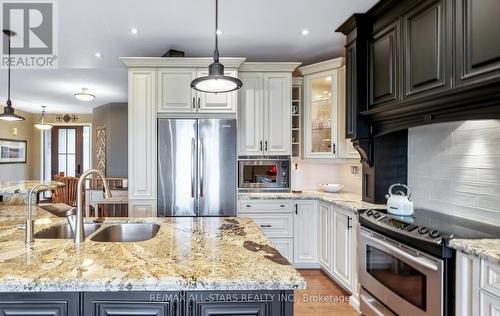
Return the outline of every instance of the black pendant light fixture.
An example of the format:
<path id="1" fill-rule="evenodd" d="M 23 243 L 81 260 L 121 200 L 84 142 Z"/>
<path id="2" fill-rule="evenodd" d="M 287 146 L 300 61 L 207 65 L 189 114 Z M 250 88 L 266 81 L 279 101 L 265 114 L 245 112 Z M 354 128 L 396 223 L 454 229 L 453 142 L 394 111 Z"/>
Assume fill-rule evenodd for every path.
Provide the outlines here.
<path id="1" fill-rule="evenodd" d="M 209 67 L 209 74 L 210 75 L 194 79 L 191 83 L 191 87 L 196 90 L 199 91 L 211 93 L 224 93 L 233 91 L 241 88 L 243 84 L 238 78 L 224 75 L 224 65 L 219 62 L 218 39 L 218 0 L 215 0 L 215 8 L 216 12 L 215 17 L 215 49 L 213 58 L 214 62 Z"/>
<path id="2" fill-rule="evenodd" d="M 8 30 L 4 29 L 3 31 L 4 35 L 8 36 L 8 98 L 6 102 L 3 113 L 0 114 L 0 119 L 8 121 L 20 121 L 25 120 L 25 118 L 14 113 L 14 108 L 12 107 L 12 103 L 10 97 L 10 88 L 11 66 L 11 37 L 15 36 L 16 34 L 15 32 Z"/>

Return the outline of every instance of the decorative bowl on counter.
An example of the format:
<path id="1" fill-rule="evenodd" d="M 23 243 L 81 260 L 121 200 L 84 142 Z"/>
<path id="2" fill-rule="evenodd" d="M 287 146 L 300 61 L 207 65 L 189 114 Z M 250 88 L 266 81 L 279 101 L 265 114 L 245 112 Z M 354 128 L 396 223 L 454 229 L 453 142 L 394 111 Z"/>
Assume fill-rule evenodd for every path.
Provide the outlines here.
<path id="1" fill-rule="evenodd" d="M 322 190 L 326 192 L 335 193 L 340 192 L 344 187 L 344 185 L 340 184 L 318 184 L 318 185 L 321 189 Z"/>

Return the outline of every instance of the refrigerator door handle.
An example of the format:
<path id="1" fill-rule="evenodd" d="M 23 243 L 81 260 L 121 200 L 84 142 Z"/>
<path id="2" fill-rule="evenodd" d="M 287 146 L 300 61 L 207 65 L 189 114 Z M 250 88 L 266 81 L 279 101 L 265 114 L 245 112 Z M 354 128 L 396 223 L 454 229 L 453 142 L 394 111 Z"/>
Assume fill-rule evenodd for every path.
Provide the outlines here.
<path id="1" fill-rule="evenodd" d="M 204 164 L 204 157 L 203 152 L 204 148 L 203 144 L 203 140 L 201 137 L 199 140 L 199 148 L 200 146 L 199 155 L 199 162 L 198 160 L 199 168 L 199 197 L 203 197 L 204 195 L 204 191 L 203 187 L 204 187 L 203 183 L 204 179 L 204 172 L 203 168 Z"/>
<path id="2" fill-rule="evenodd" d="M 194 198 L 195 198 L 195 171 L 196 173 L 195 166 L 195 158 L 196 142 L 195 138 L 192 138 L 191 141 L 191 197 Z"/>

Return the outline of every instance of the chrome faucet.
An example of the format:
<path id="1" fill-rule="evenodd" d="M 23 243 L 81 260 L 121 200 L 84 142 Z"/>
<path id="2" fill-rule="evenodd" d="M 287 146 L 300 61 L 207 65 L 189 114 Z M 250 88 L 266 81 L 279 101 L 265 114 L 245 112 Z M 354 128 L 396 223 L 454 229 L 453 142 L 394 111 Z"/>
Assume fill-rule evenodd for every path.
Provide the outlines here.
<path id="1" fill-rule="evenodd" d="M 34 241 L 34 221 L 32 217 L 32 196 L 34 192 L 38 193 L 38 189 L 48 190 L 52 189 L 47 185 L 43 184 L 38 184 L 33 187 L 30 191 L 28 195 L 28 211 L 26 223 L 26 235 L 25 240 L 26 244 L 32 244 Z"/>
<path id="2" fill-rule="evenodd" d="M 79 245 L 81 242 L 85 241 L 83 214 L 84 211 L 82 198 L 83 182 L 85 181 L 86 177 L 92 174 L 96 174 L 103 182 L 103 186 L 104 198 L 108 200 L 112 196 L 106 179 L 104 175 L 101 171 L 95 169 L 91 169 L 84 172 L 79 178 L 77 186 L 77 204 L 76 223 L 74 243 Z"/>

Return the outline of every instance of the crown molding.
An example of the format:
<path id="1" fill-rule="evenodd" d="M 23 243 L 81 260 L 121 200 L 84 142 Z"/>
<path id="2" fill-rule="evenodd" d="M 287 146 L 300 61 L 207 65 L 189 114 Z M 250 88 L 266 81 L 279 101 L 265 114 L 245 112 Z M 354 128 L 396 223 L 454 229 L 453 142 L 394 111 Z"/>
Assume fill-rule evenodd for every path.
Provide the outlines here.
<path id="1" fill-rule="evenodd" d="M 302 75 L 307 75 L 320 72 L 338 68 L 342 67 L 345 63 L 345 58 L 343 57 L 333 59 L 305 66 L 299 68 L 299 70 Z"/>
<path id="2" fill-rule="evenodd" d="M 239 69 L 240 72 L 292 72 L 302 64 L 299 62 L 243 62 Z"/>
<path id="3" fill-rule="evenodd" d="M 203 68 L 208 66 L 213 63 L 213 58 L 209 57 L 121 57 L 119 58 L 128 68 L 179 68 L 188 67 Z M 232 57 L 227 57 L 225 58 L 220 58 L 220 62 L 227 68 L 239 68 L 242 63 L 246 60 L 246 58 Z"/>

